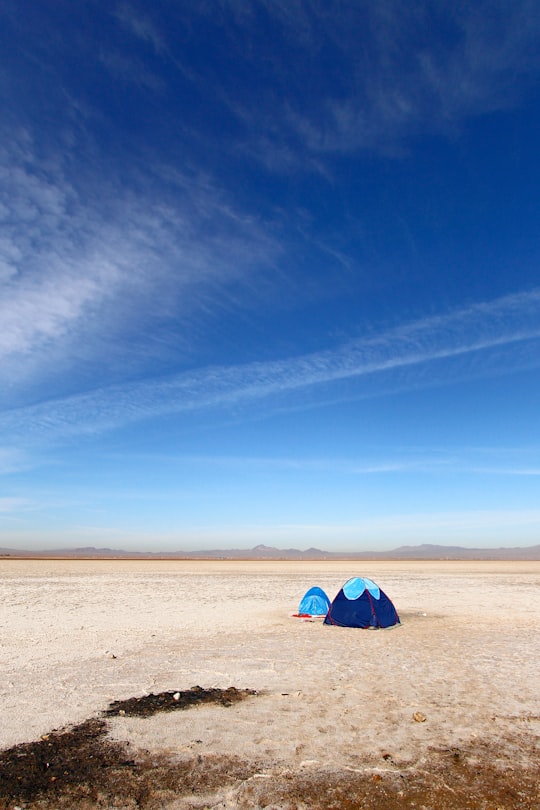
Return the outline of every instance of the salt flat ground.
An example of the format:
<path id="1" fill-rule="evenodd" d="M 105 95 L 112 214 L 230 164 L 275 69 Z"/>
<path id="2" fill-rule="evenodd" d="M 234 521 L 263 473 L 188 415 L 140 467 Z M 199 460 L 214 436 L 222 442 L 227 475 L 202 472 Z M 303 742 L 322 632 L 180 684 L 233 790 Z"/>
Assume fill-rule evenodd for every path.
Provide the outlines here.
<path id="1" fill-rule="evenodd" d="M 479 739 L 524 767 L 535 764 L 540 723 L 540 562 L 309 562 L 1 560 L 0 564 L 0 748 L 35 739 L 53 729 L 76 724 L 103 711 L 111 701 L 194 686 L 250 688 L 262 693 L 228 708 L 214 705 L 148 718 L 119 717 L 110 720 L 110 734 L 138 748 L 178 756 L 204 752 L 231 754 L 294 768 L 324 766 L 354 770 L 368 763 L 390 768 L 391 762 L 424 761 L 430 747 L 459 747 Z M 304 591 L 317 584 L 332 598 L 351 575 L 370 576 L 394 600 L 402 625 L 382 632 L 339 628 L 293 618 Z M 414 722 L 413 713 L 422 712 L 426 722 Z"/>

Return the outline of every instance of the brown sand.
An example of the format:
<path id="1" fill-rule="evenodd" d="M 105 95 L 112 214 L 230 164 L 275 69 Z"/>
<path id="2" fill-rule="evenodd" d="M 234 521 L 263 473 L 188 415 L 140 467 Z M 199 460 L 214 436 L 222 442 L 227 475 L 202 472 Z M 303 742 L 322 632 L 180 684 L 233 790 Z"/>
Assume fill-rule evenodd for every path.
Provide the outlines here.
<path id="1" fill-rule="evenodd" d="M 540 562 L 322 562 L 32 561 L 0 560 L 1 707 L 0 749 L 35 740 L 55 729 L 70 727 L 101 715 L 113 701 L 193 687 L 257 690 L 257 694 L 230 706 L 212 704 L 141 718 L 124 715 L 107 718 L 104 734 L 111 745 L 127 741 L 131 759 L 154 768 L 154 796 L 151 789 L 134 803 L 111 803 L 110 797 L 70 806 L 199 808 L 413 807 L 539 808 L 538 770 L 540 718 Z M 371 576 L 394 601 L 403 625 L 387 631 L 350 630 L 292 618 L 305 589 L 316 583 L 332 597 L 351 575 Z M 181 769 L 208 774 L 188 789 L 159 788 L 158 767 L 170 775 Z M 10 803 L 0 806 L 56 806 Z"/>

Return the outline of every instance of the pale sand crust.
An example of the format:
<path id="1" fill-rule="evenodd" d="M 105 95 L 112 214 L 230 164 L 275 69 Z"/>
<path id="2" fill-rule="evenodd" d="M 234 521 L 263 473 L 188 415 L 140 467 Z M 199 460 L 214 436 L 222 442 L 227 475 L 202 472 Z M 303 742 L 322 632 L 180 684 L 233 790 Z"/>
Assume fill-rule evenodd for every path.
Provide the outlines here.
<path id="1" fill-rule="evenodd" d="M 398 762 L 422 761 L 430 747 L 461 746 L 477 739 L 496 744 L 501 754 L 527 766 L 537 756 L 530 744 L 540 730 L 540 562 L 332 562 L 34 561 L 0 560 L 0 749 L 37 738 L 53 729 L 75 724 L 100 713 L 114 700 L 194 686 L 250 688 L 262 693 L 228 708 L 211 705 L 143 719 L 120 717 L 109 720 L 111 735 L 143 750 L 181 756 L 215 752 L 291 767 L 390 768 Z M 401 626 L 387 631 L 364 631 L 324 626 L 321 621 L 303 621 L 292 617 L 305 590 L 319 584 L 332 599 L 346 579 L 354 575 L 370 576 L 393 600 L 402 620 Z M 414 712 L 423 713 L 426 722 L 415 722 Z"/>

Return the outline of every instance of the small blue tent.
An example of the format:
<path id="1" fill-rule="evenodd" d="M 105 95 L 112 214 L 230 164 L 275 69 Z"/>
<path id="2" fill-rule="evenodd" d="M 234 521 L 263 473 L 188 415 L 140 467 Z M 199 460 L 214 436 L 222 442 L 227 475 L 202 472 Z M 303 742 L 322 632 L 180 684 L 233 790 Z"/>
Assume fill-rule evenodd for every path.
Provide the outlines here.
<path id="1" fill-rule="evenodd" d="M 368 628 L 386 628 L 400 623 L 399 617 L 393 604 L 383 591 L 372 581 L 367 578 L 356 577 L 348 580 L 336 596 L 328 610 L 324 623 L 345 627 Z"/>
<path id="2" fill-rule="evenodd" d="M 326 615 L 330 604 L 330 600 L 324 591 L 319 587 L 315 586 L 308 590 L 300 602 L 297 616 L 321 617 Z"/>

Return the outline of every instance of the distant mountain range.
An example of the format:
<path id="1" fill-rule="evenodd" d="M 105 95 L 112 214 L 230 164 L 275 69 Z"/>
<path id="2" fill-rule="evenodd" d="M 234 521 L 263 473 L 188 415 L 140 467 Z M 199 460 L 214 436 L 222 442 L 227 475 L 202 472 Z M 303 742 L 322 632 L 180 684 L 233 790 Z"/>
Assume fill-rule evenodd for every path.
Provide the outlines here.
<path id="1" fill-rule="evenodd" d="M 189 551 L 159 552 L 145 551 L 141 552 L 91 547 L 34 551 L 0 548 L 0 557 L 25 558 L 102 559 L 185 559 L 216 560 L 220 559 L 251 560 L 431 560 L 540 560 L 540 545 L 516 548 L 503 547 L 497 548 L 472 548 L 431 544 L 425 544 L 414 546 L 403 546 L 387 551 L 333 552 L 310 548 L 304 551 L 296 549 L 280 549 L 260 544 L 251 549 L 229 549 Z"/>

